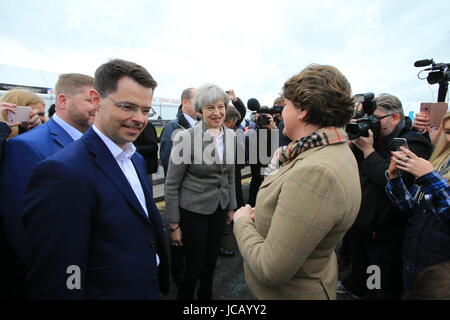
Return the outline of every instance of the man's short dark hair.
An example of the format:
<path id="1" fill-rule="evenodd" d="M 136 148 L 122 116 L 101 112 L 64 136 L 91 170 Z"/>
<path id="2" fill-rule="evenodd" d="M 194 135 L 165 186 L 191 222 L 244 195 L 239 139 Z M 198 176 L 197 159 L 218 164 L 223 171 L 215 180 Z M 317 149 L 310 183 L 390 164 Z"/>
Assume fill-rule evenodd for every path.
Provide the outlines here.
<path id="1" fill-rule="evenodd" d="M 323 127 L 342 127 L 348 123 L 352 118 L 354 106 L 354 101 L 351 95 L 351 86 L 343 74 L 336 68 L 332 66 L 313 64 L 307 67 L 298 74 L 287 80 L 283 87 L 283 96 L 292 102 L 297 109 L 309 111 L 305 121 Z"/>
<path id="2" fill-rule="evenodd" d="M 228 105 L 226 112 L 226 115 L 224 121 L 225 122 L 236 119 L 236 121 L 242 120 L 241 119 L 241 115 L 237 109 L 232 105 Z"/>
<path id="3" fill-rule="evenodd" d="M 189 100 L 193 98 L 194 97 L 193 90 L 196 88 L 194 88 L 190 87 L 192 88 L 188 88 L 184 90 L 183 91 L 181 97 L 181 103 L 183 99 Z"/>
<path id="4" fill-rule="evenodd" d="M 114 59 L 100 66 L 95 72 L 94 89 L 106 95 L 115 92 L 117 89 L 117 84 L 120 79 L 124 77 L 129 77 L 144 87 L 153 89 L 157 87 L 157 83 L 145 68 L 133 62 L 118 59 Z"/>

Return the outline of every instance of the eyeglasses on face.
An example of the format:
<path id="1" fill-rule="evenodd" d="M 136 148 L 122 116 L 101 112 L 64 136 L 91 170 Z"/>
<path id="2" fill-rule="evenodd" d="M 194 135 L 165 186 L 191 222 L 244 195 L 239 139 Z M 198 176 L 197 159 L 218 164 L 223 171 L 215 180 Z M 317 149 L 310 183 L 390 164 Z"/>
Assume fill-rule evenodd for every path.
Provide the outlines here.
<path id="1" fill-rule="evenodd" d="M 392 116 L 394 113 L 390 114 L 389 114 L 382 116 L 377 116 L 375 117 L 379 120 L 381 120 L 388 117 Z"/>
<path id="2" fill-rule="evenodd" d="M 134 115 L 139 110 L 143 115 L 148 116 L 152 111 L 152 107 L 140 107 L 134 104 L 126 102 L 117 102 L 113 99 L 99 90 L 97 91 L 106 98 L 108 98 L 114 105 L 130 115 Z"/>

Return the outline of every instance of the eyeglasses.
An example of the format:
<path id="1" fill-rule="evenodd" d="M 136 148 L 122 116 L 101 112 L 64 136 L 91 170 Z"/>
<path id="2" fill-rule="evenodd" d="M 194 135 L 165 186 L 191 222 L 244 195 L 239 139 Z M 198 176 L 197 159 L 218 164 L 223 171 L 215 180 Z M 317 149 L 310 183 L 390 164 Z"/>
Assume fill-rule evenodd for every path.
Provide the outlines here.
<path id="1" fill-rule="evenodd" d="M 382 116 L 377 116 L 375 117 L 379 120 L 381 120 L 388 117 L 392 116 L 394 113 L 393 114 L 389 114 Z"/>
<path id="2" fill-rule="evenodd" d="M 99 93 L 113 102 L 114 105 L 119 108 L 125 112 L 131 114 L 129 115 L 134 115 L 139 109 L 143 115 L 148 116 L 152 111 L 152 107 L 140 107 L 134 104 L 130 103 L 123 102 L 121 103 L 117 102 L 113 99 L 107 95 L 106 95 L 102 92 L 98 90 Z"/>

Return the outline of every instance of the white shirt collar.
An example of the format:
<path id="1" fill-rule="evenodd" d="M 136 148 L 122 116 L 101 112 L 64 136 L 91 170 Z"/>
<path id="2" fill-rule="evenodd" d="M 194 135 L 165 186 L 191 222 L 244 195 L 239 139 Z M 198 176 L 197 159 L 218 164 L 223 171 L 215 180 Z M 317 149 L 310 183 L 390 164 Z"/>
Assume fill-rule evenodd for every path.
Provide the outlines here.
<path id="1" fill-rule="evenodd" d="M 78 140 L 84 134 L 69 124 L 59 116 L 58 115 L 56 112 L 52 117 L 53 120 L 59 125 L 71 136 L 73 140 Z"/>
<path id="2" fill-rule="evenodd" d="M 191 127 L 195 126 L 196 122 L 197 121 L 188 115 L 189 114 L 184 113 L 183 114 L 185 118 L 189 123 L 191 126 Z"/>
<path id="3" fill-rule="evenodd" d="M 106 145 L 115 159 L 123 161 L 131 158 L 136 151 L 136 147 L 132 144 L 134 143 L 129 142 L 125 144 L 123 149 L 120 147 L 108 137 L 101 132 L 95 125 L 93 125 L 93 129 L 99 136 Z"/>

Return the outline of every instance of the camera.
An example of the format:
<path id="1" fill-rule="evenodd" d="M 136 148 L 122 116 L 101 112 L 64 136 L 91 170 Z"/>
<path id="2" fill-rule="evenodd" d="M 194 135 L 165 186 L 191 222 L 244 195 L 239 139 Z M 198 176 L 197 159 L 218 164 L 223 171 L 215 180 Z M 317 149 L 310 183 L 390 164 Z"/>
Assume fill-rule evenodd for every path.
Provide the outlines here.
<path id="1" fill-rule="evenodd" d="M 380 123 L 377 117 L 373 114 L 376 108 L 377 108 L 373 93 L 355 94 L 355 100 L 363 105 L 363 115 L 361 116 L 357 115 L 353 122 L 346 125 L 346 131 L 350 140 L 353 140 L 362 136 L 367 137 L 369 136 L 369 129 L 373 131 L 374 137 L 374 141 L 376 141 L 380 134 Z"/>
<path id="2" fill-rule="evenodd" d="M 274 106 L 270 108 L 266 106 L 260 106 L 259 102 L 255 99 L 249 99 L 249 100 L 247 104 L 249 110 L 254 111 L 260 114 L 257 120 L 256 119 L 257 126 L 261 128 L 262 126 L 270 124 L 267 114 L 269 114 L 273 116 L 282 113 L 283 109 L 284 106 Z"/>
<path id="3" fill-rule="evenodd" d="M 428 83 L 431 85 L 439 83 L 438 102 L 445 102 L 445 98 L 447 94 L 448 87 L 448 83 L 450 80 L 450 69 L 449 71 L 450 63 L 436 63 L 431 59 L 425 59 L 423 60 L 419 60 L 414 63 L 414 67 L 423 67 L 431 65 L 431 67 L 420 71 L 418 74 L 418 78 L 421 80 L 427 79 Z M 429 72 L 426 78 L 421 78 L 420 74 L 425 71 L 429 71 Z"/>

